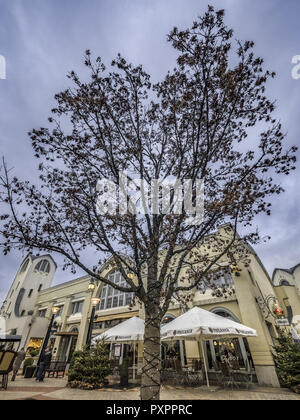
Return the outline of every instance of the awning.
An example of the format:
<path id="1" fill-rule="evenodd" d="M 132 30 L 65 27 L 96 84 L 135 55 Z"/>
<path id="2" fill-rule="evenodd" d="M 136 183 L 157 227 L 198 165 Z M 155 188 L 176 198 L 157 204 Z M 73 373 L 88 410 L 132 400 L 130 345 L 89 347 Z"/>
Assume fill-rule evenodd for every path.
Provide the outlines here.
<path id="1" fill-rule="evenodd" d="M 101 334 L 95 337 L 92 342 L 94 344 L 99 341 L 103 340 L 107 342 L 113 342 L 113 343 L 117 342 L 128 343 L 136 341 L 144 341 L 144 336 L 145 324 L 144 320 L 134 316 L 119 324 L 105 331 Z"/>
<path id="2" fill-rule="evenodd" d="M 119 319 L 126 319 L 131 318 L 134 316 L 138 316 L 140 312 L 136 311 L 131 311 L 133 312 L 128 312 L 116 314 L 107 315 L 99 316 L 96 317 L 94 323 L 96 323 L 104 321 Z"/>
<path id="3" fill-rule="evenodd" d="M 238 323 L 228 318 L 223 317 L 203 309 L 196 307 L 195 307 L 169 323 L 162 326 L 161 331 L 161 339 L 169 341 L 176 340 L 202 341 L 223 338 L 255 337 L 257 336 L 257 332 L 251 328 Z"/>
<path id="4" fill-rule="evenodd" d="M 0 334 L 0 342 L 20 342 L 22 338 L 22 336 L 18 335 L 12 335 Z"/>
<path id="5" fill-rule="evenodd" d="M 201 344 L 202 352 L 204 356 L 204 341 L 221 338 L 256 337 L 258 333 L 253 329 L 238 323 L 234 321 L 197 307 L 194 308 L 175 319 L 169 323 L 162 326 L 161 331 L 161 341 L 165 340 L 169 341 L 176 340 L 194 340 Z M 206 377 L 208 387 L 209 387 L 209 383 L 207 362 L 205 357 L 203 357 Z"/>
<path id="6" fill-rule="evenodd" d="M 78 336 L 78 332 L 57 332 L 53 334 L 56 336 Z"/>

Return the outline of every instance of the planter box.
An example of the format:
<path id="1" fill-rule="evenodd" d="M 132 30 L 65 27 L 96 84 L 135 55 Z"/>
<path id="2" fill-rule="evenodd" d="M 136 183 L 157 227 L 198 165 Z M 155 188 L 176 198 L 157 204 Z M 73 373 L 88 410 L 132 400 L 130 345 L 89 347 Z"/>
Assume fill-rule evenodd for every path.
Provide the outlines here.
<path id="1" fill-rule="evenodd" d="M 30 366 L 26 367 L 25 371 L 24 378 L 32 378 L 36 369 L 36 367 L 34 366 Z"/>
<path id="2" fill-rule="evenodd" d="M 128 376 L 120 376 L 120 385 L 121 387 L 125 387 L 128 386 Z"/>

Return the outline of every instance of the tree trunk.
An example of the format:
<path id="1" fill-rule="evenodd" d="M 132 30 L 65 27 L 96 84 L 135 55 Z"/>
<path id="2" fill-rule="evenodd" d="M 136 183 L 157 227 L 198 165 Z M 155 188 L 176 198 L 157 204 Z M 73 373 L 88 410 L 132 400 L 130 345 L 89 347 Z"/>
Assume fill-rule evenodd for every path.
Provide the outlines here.
<path id="1" fill-rule="evenodd" d="M 150 302 L 145 306 L 145 330 L 144 339 L 143 362 L 141 389 L 141 400 L 159 400 L 160 396 L 160 372 L 161 368 L 160 351 L 160 323 L 161 321 L 159 313 L 159 303 L 149 299 Z"/>

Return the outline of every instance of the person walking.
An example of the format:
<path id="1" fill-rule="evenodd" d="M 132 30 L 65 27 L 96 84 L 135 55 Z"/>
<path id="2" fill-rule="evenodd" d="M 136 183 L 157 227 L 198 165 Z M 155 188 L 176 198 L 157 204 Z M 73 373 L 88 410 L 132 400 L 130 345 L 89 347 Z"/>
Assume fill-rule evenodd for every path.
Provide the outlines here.
<path id="1" fill-rule="evenodd" d="M 47 347 L 41 356 L 40 363 L 38 369 L 36 380 L 36 381 L 43 382 L 45 375 L 46 370 L 49 366 L 51 362 L 52 356 L 52 352 L 50 347 Z"/>
<path id="2" fill-rule="evenodd" d="M 22 363 L 24 360 L 26 356 L 26 353 L 24 347 L 18 352 L 17 351 L 17 356 L 14 362 L 13 369 L 13 375 L 11 380 L 14 381 L 20 368 Z"/>

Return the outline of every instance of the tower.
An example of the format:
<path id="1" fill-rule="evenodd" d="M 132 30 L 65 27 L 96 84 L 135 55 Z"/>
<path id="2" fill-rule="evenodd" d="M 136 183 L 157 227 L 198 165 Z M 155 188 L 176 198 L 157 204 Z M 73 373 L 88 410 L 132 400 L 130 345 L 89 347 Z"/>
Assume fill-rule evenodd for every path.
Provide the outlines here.
<path id="1" fill-rule="evenodd" d="M 25 259 L 23 260 L 0 310 L 0 314 L 5 320 L 6 334 L 22 335 L 21 347 L 26 344 L 28 332 L 31 326 L 34 307 L 38 293 L 42 290 L 50 287 L 57 267 L 56 263 L 50 255 L 35 256 L 31 255 L 27 255 Z"/>

